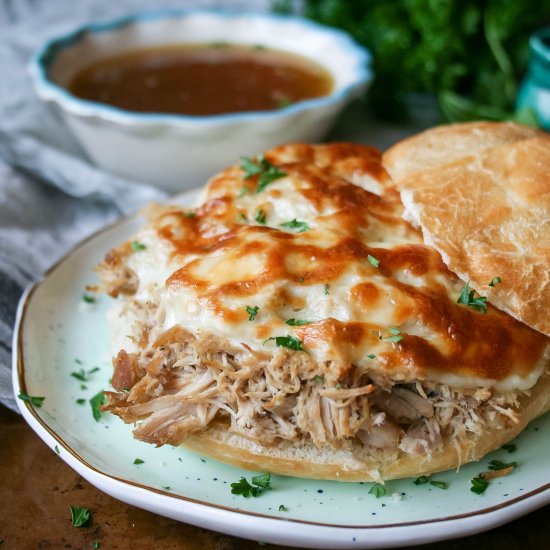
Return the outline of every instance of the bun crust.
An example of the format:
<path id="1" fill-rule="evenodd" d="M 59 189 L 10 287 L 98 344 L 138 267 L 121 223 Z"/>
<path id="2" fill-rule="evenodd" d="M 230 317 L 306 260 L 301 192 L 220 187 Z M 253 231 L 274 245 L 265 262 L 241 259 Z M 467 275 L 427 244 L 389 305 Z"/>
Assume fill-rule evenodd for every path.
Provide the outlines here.
<path id="1" fill-rule="evenodd" d="M 537 131 L 537 136 L 490 148 L 479 148 L 461 159 L 421 172 L 414 172 L 396 182 L 400 189 L 407 217 L 422 228 L 425 242 L 438 250 L 449 268 L 497 307 L 542 333 L 550 336 L 550 135 Z M 464 130 L 475 131 L 474 126 L 470 124 L 438 128 L 431 135 L 429 131 L 403 144 L 403 159 L 396 158 L 400 145 L 395 147 L 390 159 L 394 167 L 393 173 L 404 173 L 399 164 L 411 154 L 411 146 L 422 156 L 422 144 L 433 143 L 436 138 L 452 137 L 441 145 L 443 152 L 451 150 L 450 159 L 458 153 L 450 148 L 456 140 L 452 136 L 455 131 L 462 140 Z M 495 135 L 489 142 L 521 135 L 521 127 L 493 124 Z M 501 277 L 501 283 L 489 288 L 488 283 L 496 276 Z M 488 131 L 487 124 L 480 124 L 482 136 Z M 534 131 L 525 127 L 525 135 Z"/>
<path id="2" fill-rule="evenodd" d="M 398 181 L 408 177 L 412 174 L 450 163 L 481 150 L 512 143 L 525 139 L 544 136 L 544 132 L 530 127 L 512 123 L 478 122 L 444 125 L 430 129 L 399 142 L 383 154 L 383 165 L 394 180 Z"/>
<path id="3" fill-rule="evenodd" d="M 409 455 L 403 452 L 380 452 L 372 456 L 358 443 L 346 449 L 318 448 L 309 443 L 294 444 L 283 441 L 272 447 L 261 446 L 244 437 L 231 433 L 223 423 L 212 424 L 205 430 L 191 435 L 185 442 L 185 447 L 223 462 L 245 469 L 296 477 L 356 482 L 361 481 L 377 481 L 425 475 L 456 468 L 463 464 L 478 460 L 488 453 L 498 448 L 518 435 L 530 421 L 550 410 L 550 375 L 542 377 L 527 396 L 521 396 L 517 424 L 510 422 L 503 426 L 493 425 L 481 435 L 474 435 L 460 445 L 460 456 L 450 441 L 445 442 L 443 448 L 429 458 Z"/>

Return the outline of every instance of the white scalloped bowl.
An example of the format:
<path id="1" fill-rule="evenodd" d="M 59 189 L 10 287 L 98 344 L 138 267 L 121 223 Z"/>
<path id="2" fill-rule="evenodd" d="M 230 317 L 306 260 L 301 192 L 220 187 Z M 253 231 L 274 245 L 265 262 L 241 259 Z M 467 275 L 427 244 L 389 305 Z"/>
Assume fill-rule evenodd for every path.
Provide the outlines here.
<path id="1" fill-rule="evenodd" d="M 293 141 L 315 142 L 321 139 L 344 107 L 352 100 L 364 92 L 371 78 L 370 55 L 345 33 L 296 17 L 248 13 L 242 14 L 213 11 L 165 11 L 135 15 L 111 22 L 87 25 L 71 33 L 48 42 L 32 60 L 30 67 L 33 83 L 38 96 L 57 110 L 92 161 L 111 172 L 137 180 L 150 182 L 173 193 L 201 184 L 218 170 L 236 161 L 240 156 L 254 154 L 274 146 Z M 69 93 L 66 88 L 76 73 L 98 59 L 138 48 L 178 43 L 206 43 L 219 41 L 242 44 L 260 44 L 301 55 L 321 64 L 332 74 L 334 81 L 333 93 L 323 97 L 299 102 L 282 110 L 239 113 L 209 116 L 195 116 L 135 113 L 100 103 L 81 99 Z"/>

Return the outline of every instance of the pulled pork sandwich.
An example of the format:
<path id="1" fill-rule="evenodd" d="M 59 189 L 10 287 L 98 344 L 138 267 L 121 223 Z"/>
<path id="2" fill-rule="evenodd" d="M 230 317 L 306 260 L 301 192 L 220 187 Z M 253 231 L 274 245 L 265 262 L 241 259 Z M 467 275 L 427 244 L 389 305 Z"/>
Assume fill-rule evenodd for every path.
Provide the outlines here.
<path id="1" fill-rule="evenodd" d="M 209 182 L 195 209 L 158 205 L 147 209 L 148 224 L 132 239 L 109 252 L 99 268 L 103 288 L 116 299 L 111 315 L 114 348 L 113 388 L 105 408 L 134 426 L 134 437 L 156 445 L 183 445 L 237 466 L 287 475 L 335 480 L 379 480 L 434 473 L 477 459 L 516 436 L 530 420 L 549 409 L 548 338 L 491 305 L 447 268 L 438 251 L 424 242 L 421 232 L 404 219 L 400 194 L 383 167 L 380 154 L 370 147 L 348 144 L 312 145 L 286 145 L 224 171 Z M 507 274 L 496 270 L 485 284 L 500 276 L 504 287 Z"/>

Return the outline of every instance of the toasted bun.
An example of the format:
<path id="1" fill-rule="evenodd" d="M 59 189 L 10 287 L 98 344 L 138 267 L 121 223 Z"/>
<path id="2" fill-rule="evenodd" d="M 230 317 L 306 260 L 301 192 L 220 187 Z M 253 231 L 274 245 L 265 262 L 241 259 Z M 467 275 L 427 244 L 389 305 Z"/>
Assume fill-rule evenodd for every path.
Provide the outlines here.
<path id="1" fill-rule="evenodd" d="M 545 133 L 527 126 L 511 123 L 474 122 L 470 123 L 445 125 L 433 128 L 413 136 L 398 143 L 389 149 L 383 156 L 383 163 L 393 180 L 398 181 L 408 177 L 414 173 L 424 171 L 442 165 L 447 164 L 480 150 L 495 147 L 538 136 L 544 136 Z"/>
<path id="2" fill-rule="evenodd" d="M 406 210 L 407 217 L 422 228 L 424 240 L 438 250 L 449 268 L 497 307 L 542 333 L 550 336 L 550 135 L 537 131 L 537 136 L 490 148 L 479 148 L 474 139 L 464 138 L 464 131 L 468 129 L 477 135 L 476 126 L 469 124 L 438 128 L 434 133 L 442 139 L 450 136 L 449 142 L 445 141 L 440 146 L 452 158 L 458 154 L 451 146 L 460 138 L 459 154 L 464 154 L 466 141 L 478 148 L 459 160 L 420 172 L 415 172 L 397 181 Z M 496 137 L 491 138 L 493 143 L 499 139 L 533 133 L 530 129 L 507 124 L 492 124 Z M 430 151 L 436 139 L 426 132 L 420 135 L 414 147 L 422 158 L 422 143 L 426 143 Z M 391 162 L 399 168 L 401 161 L 396 155 L 399 145 L 394 148 Z M 402 149 L 406 159 L 416 138 L 411 138 L 409 146 Z M 497 275 L 503 281 L 492 288 L 487 285 Z M 489 135 L 487 124 L 478 124 L 483 136 Z M 401 174 L 405 171 L 400 168 L 393 172 Z M 452 138 L 454 130 L 459 136 Z"/>
<path id="3" fill-rule="evenodd" d="M 281 442 L 272 447 L 264 447 L 248 439 L 230 432 L 227 426 L 221 423 L 211 425 L 205 430 L 191 435 L 183 446 L 223 462 L 246 469 L 296 477 L 344 481 L 377 481 L 425 475 L 456 468 L 466 463 L 478 460 L 488 453 L 498 448 L 518 435 L 531 420 L 550 410 L 550 375 L 545 375 L 532 389 L 529 396 L 525 395 L 519 398 L 518 423 L 509 422 L 504 425 L 493 425 L 481 435 L 473 435 L 459 445 L 460 452 L 447 440 L 441 450 L 430 457 L 412 456 L 401 451 L 389 453 L 385 451 L 373 456 L 358 442 L 345 449 L 335 450 L 328 447 L 318 448 L 309 443 L 299 443 Z"/>

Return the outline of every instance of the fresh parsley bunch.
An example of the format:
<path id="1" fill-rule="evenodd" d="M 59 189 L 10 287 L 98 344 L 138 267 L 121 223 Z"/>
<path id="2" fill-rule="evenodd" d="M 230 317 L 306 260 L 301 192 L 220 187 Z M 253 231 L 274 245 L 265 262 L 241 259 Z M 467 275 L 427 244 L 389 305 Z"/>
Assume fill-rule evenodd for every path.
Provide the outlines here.
<path id="1" fill-rule="evenodd" d="M 424 92 L 437 95 L 443 116 L 450 121 L 480 119 L 500 120 L 512 117 L 518 84 L 525 71 L 528 59 L 528 38 L 532 32 L 550 22 L 550 0 L 401 0 L 303 0 L 304 15 L 321 23 L 344 29 L 372 52 L 375 79 L 369 91 L 369 100 L 377 114 L 396 120 L 406 118 L 405 95 L 411 92 Z M 280 11 L 292 11 L 296 3 L 278 0 L 273 7 Z M 535 122 L 533 113 L 525 112 L 515 114 L 523 122 Z"/>

